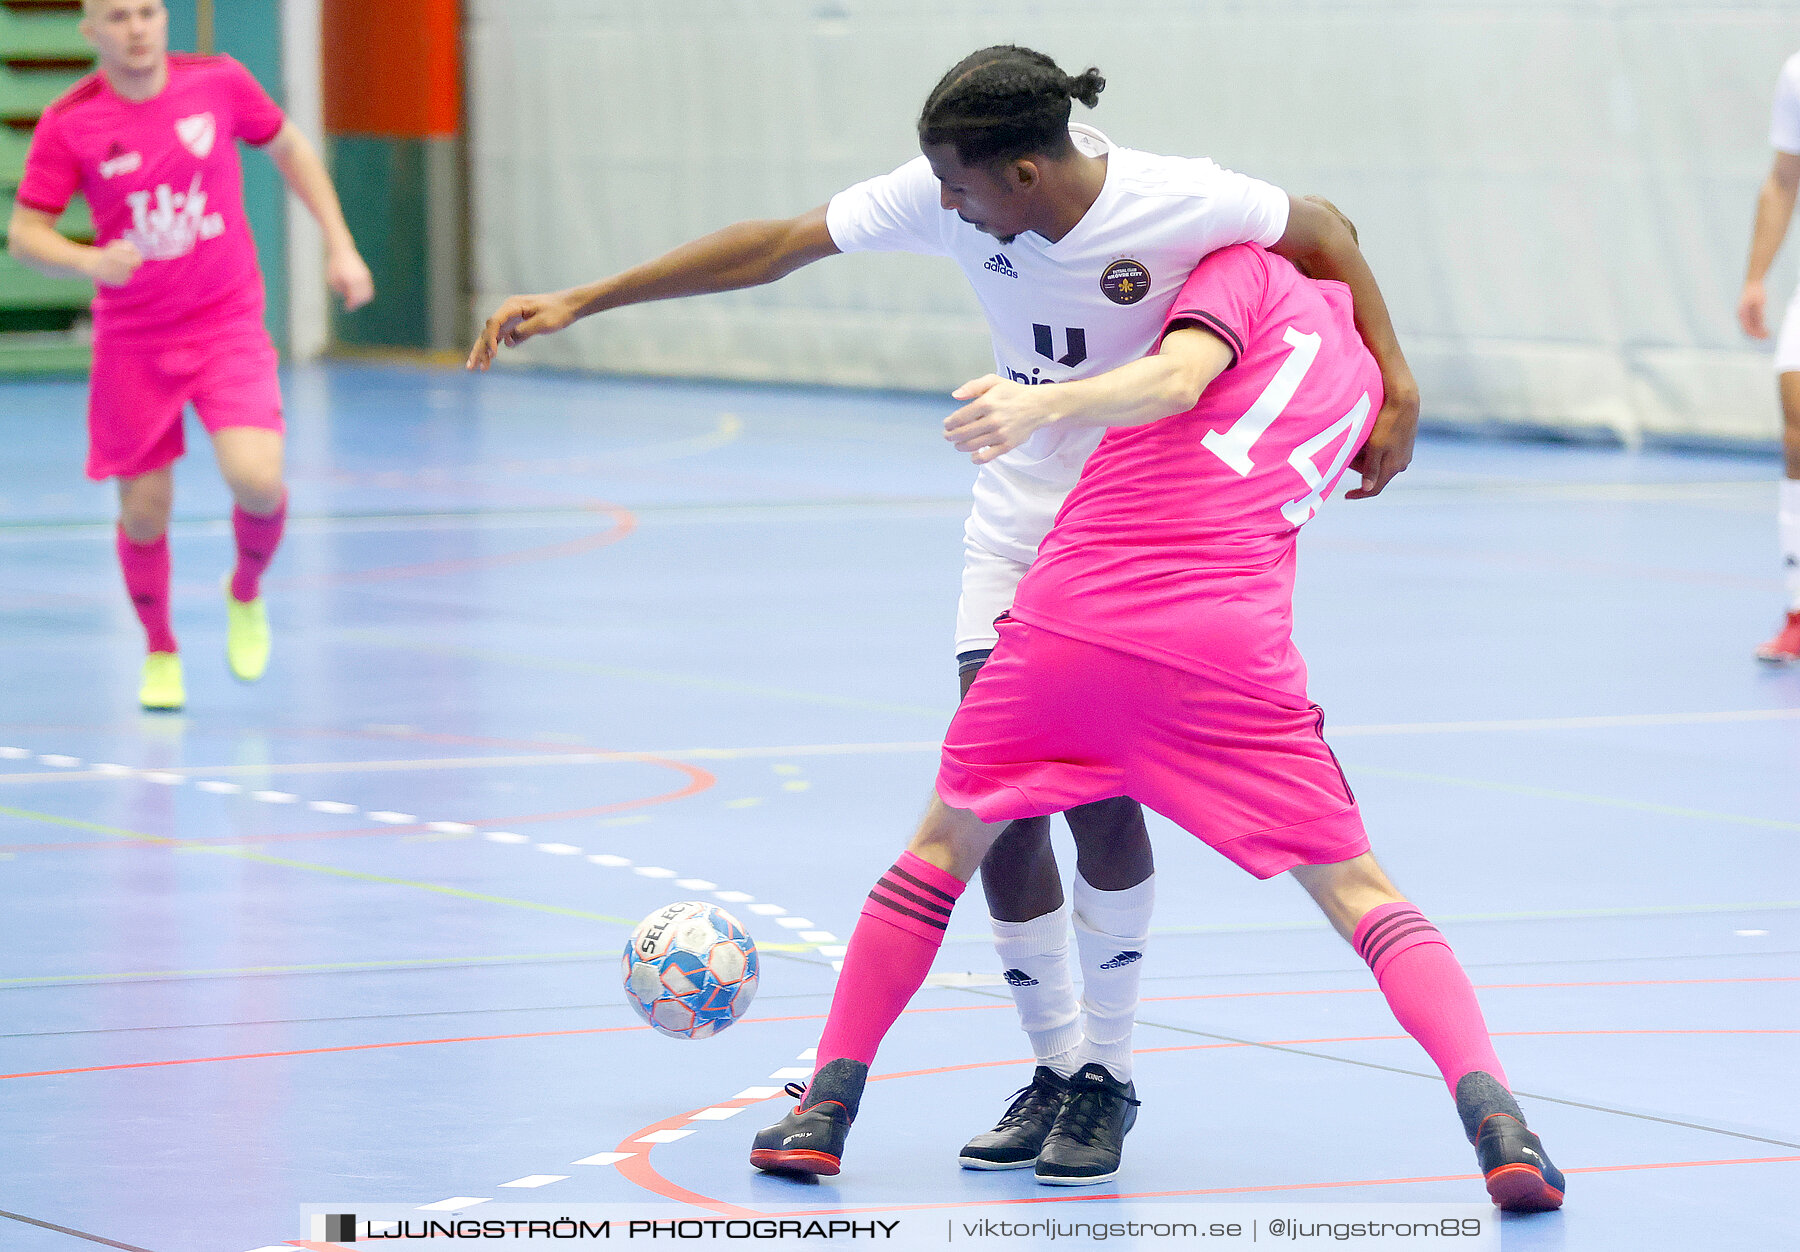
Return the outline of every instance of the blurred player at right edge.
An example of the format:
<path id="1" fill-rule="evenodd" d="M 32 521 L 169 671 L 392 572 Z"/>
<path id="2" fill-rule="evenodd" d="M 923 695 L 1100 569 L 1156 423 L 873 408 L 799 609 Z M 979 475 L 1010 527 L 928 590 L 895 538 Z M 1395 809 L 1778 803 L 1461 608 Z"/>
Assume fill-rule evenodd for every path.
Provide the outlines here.
<path id="1" fill-rule="evenodd" d="M 1768 339 L 1764 280 L 1783 241 L 1794 212 L 1800 181 L 1800 52 L 1786 60 L 1776 85 L 1770 136 L 1775 153 L 1772 166 L 1760 189 L 1745 281 L 1737 312 L 1744 332 L 1757 339 Z M 1784 476 L 1780 484 L 1778 528 L 1786 579 L 1786 620 L 1775 636 L 1756 650 L 1758 659 L 1775 664 L 1800 661 L 1800 292 L 1798 288 L 1783 318 L 1774 361 L 1783 416 Z"/>

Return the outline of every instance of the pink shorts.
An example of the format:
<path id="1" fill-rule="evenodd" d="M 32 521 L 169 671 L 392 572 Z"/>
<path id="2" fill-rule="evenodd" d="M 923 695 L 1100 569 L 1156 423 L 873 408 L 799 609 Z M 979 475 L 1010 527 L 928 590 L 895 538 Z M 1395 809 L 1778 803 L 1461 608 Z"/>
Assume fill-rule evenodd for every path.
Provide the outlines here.
<path id="1" fill-rule="evenodd" d="M 936 789 L 943 801 L 994 822 L 1056 813 L 1086 803 L 1125 794 L 1164 815 L 1260 879 L 1301 865 L 1341 862 L 1369 851 L 1358 808 L 1336 758 L 1321 736 L 1323 712 L 1300 697 L 1291 707 L 1226 686 L 1206 677 L 1005 618 L 999 624 L 1000 642 L 960 706 L 946 735 Z"/>
<path id="2" fill-rule="evenodd" d="M 249 427 L 284 432 L 276 353 L 265 330 L 259 326 L 177 344 L 96 345 L 90 385 L 88 477 L 97 481 L 113 477 L 134 477 L 166 467 L 184 454 L 183 409 L 190 402 L 209 435 L 227 427 Z"/>

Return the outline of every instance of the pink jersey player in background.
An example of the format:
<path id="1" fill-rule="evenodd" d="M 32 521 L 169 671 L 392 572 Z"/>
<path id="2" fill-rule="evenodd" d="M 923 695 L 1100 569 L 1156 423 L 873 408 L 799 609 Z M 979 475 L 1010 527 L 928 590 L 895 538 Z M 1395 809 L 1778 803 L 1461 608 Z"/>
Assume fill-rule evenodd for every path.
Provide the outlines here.
<path id="1" fill-rule="evenodd" d="M 847 952 L 809 1085 L 788 1117 L 756 1135 L 750 1163 L 778 1173 L 835 1174 L 877 1046 L 929 972 L 953 905 L 1007 822 L 1126 794 L 1164 815 L 1260 879 L 1290 871 L 1368 964 L 1399 1023 L 1427 1050 L 1448 1086 L 1495 1203 L 1514 1210 L 1558 1208 L 1565 1184 L 1511 1095 L 1469 980 L 1438 930 L 1392 885 L 1371 854 L 1356 801 L 1322 730 L 1290 628 L 1298 529 L 1317 512 L 1366 438 L 1382 402 L 1381 373 L 1356 332 L 1348 287 L 1306 278 L 1287 261 L 1250 243 L 1207 255 L 1175 299 L 1157 353 L 1089 380 L 1027 387 L 988 375 L 955 393 L 969 403 L 946 421 L 947 437 L 982 463 L 1053 423 L 1112 427 L 1085 465 L 999 627 L 999 643 L 948 727 L 933 805 L 906 851 L 871 891 Z M 1093 1095 L 1079 1133 L 1110 1152 L 1135 1120 L 1136 1092 L 1096 1064 L 1077 1073 L 1071 1087 Z M 1047 1173 L 1039 1161 L 1038 1181 L 1078 1186 L 1112 1176 L 1092 1167 Z M 1204 1137 L 1183 1149 L 1204 1161 Z"/>
<path id="2" fill-rule="evenodd" d="M 255 681 L 266 669 L 270 634 L 258 583 L 282 536 L 288 498 L 283 478 L 284 429 L 275 350 L 263 325 L 264 286 L 244 209 L 237 140 L 263 148 L 322 227 L 327 245 L 328 283 L 352 310 L 373 298 L 373 280 L 353 242 L 328 175 L 314 149 L 242 65 L 228 57 L 168 53 L 168 15 L 161 0 L 86 0 L 82 31 L 98 53 L 99 67 L 48 108 L 36 127 L 9 229 L 9 252 L 50 276 L 90 278 L 96 285 L 86 473 L 92 480 L 117 479 L 121 505 L 116 543 L 126 586 L 146 633 L 148 648 L 139 700 L 148 709 L 176 709 L 186 701 L 178 650 L 170 619 L 170 561 L 166 534 L 172 506 L 172 463 L 184 453 L 183 411 L 191 403 L 212 440 L 222 475 L 233 496 L 237 561 L 225 584 L 229 665 L 240 680 Z M 67 240 L 55 230 L 55 222 L 78 190 L 91 205 L 97 234 L 93 248 Z"/>

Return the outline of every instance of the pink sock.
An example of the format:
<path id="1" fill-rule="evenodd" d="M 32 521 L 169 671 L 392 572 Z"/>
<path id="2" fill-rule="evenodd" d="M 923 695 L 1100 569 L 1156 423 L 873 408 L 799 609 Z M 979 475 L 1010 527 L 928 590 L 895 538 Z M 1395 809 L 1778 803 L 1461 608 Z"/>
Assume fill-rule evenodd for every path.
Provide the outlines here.
<path id="1" fill-rule="evenodd" d="M 888 1030 L 924 981 L 943 940 L 950 912 L 967 885 L 908 851 L 882 877 L 868 897 L 850 941 L 826 1025 L 817 1049 L 815 1074 L 832 1060 L 847 1057 L 869 1065 Z"/>
<path id="2" fill-rule="evenodd" d="M 126 588 L 146 633 L 148 650 L 152 652 L 176 652 L 178 647 L 170 622 L 170 558 L 166 534 L 141 545 L 132 541 L 121 526 L 116 529 L 116 548 L 122 569 Z"/>
<path id="3" fill-rule="evenodd" d="M 276 513 L 265 516 L 254 515 L 234 505 L 232 517 L 237 550 L 237 561 L 231 580 L 231 595 L 241 603 L 255 599 L 259 595 L 260 579 L 272 559 L 283 533 L 287 509 L 286 493 Z"/>
<path id="4" fill-rule="evenodd" d="M 1353 944 L 1374 972 L 1378 983 L 1400 1025 L 1428 1051 L 1454 1096 L 1458 1081 L 1470 1071 L 1481 1070 L 1506 1083 L 1471 984 L 1440 932 L 1410 903 L 1402 901 L 1376 907 L 1363 917 L 1354 931 Z"/>

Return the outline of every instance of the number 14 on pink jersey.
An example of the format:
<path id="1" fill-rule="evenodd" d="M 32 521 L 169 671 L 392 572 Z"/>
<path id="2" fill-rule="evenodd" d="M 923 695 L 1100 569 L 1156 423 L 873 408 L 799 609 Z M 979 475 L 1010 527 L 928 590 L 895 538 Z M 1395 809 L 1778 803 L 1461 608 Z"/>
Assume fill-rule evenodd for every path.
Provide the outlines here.
<path id="1" fill-rule="evenodd" d="M 1248 476 L 1256 466 L 1251 452 L 1290 403 L 1320 352 L 1321 336 L 1289 327 L 1284 330 L 1283 340 L 1292 350 L 1252 405 L 1229 428 L 1207 432 L 1202 441 L 1204 446 L 1240 476 Z M 1371 411 L 1371 401 L 1366 391 L 1348 413 L 1295 447 L 1286 459 L 1308 487 L 1307 494 L 1282 506 L 1283 517 L 1296 528 L 1311 519 L 1322 505 L 1324 495 L 1342 474 Z M 1322 473 L 1314 458 L 1340 436 L 1343 441 L 1329 467 Z"/>

